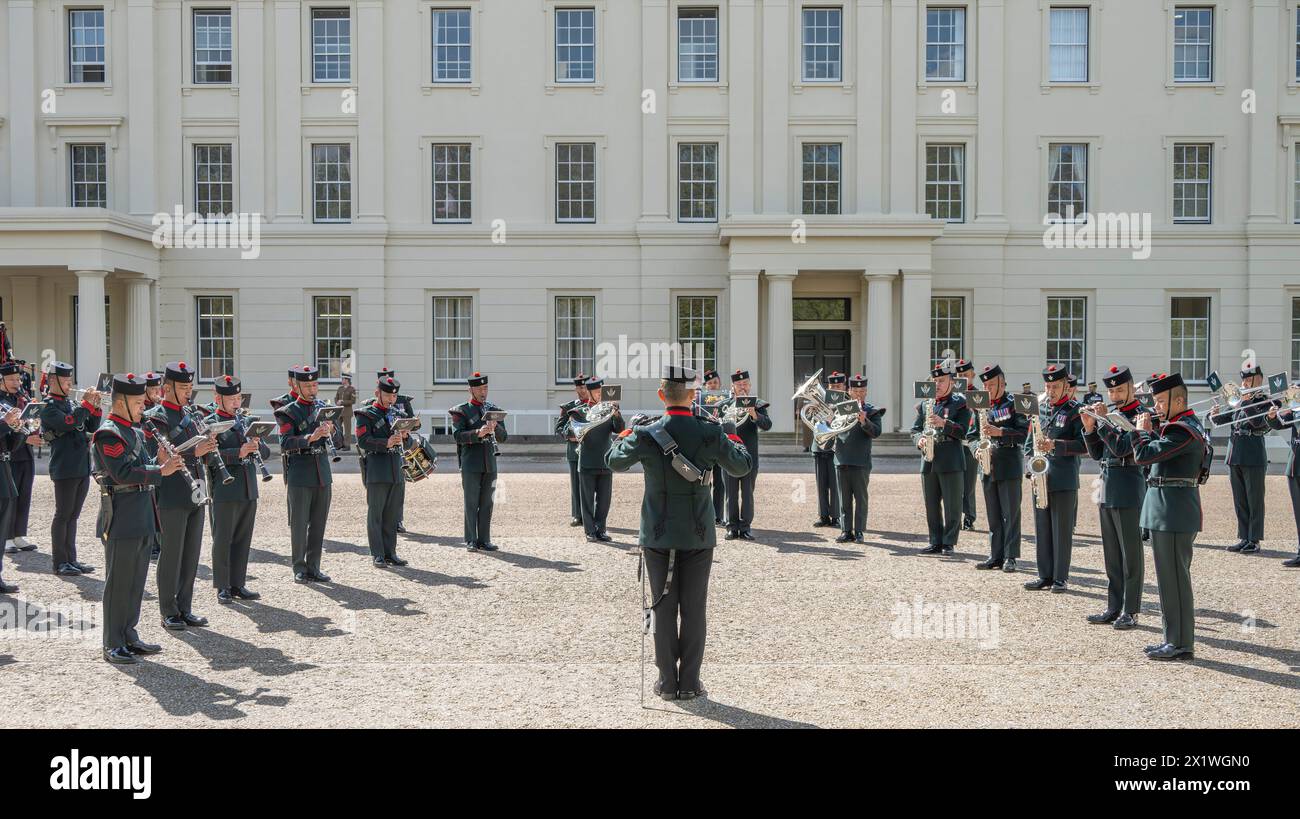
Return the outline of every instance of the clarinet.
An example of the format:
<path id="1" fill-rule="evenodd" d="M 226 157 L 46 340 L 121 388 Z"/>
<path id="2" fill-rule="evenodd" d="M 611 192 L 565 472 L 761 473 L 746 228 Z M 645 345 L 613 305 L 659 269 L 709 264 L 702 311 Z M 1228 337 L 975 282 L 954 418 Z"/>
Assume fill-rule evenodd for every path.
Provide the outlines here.
<path id="1" fill-rule="evenodd" d="M 204 461 L 216 476 L 220 478 L 222 485 L 228 485 L 234 481 L 234 477 L 230 474 L 224 462 L 218 452 L 213 452 L 204 457 Z M 197 432 L 201 435 L 209 435 L 207 424 L 202 411 L 196 407 L 189 407 L 184 410 L 194 422 Z"/>
<path id="2" fill-rule="evenodd" d="M 201 506 L 211 504 L 211 499 L 207 495 L 201 483 L 197 481 L 186 464 L 180 471 L 189 485 L 191 492 L 191 498 L 199 498 L 196 503 Z M 177 455 L 175 448 L 167 437 L 165 431 L 161 429 L 155 421 L 150 420 L 145 423 L 153 433 L 156 441 L 160 449 L 171 458 Z"/>
<path id="3" fill-rule="evenodd" d="M 333 433 L 325 437 L 325 448 L 329 455 L 331 462 L 339 462 L 341 458 L 337 451 L 333 441 Z M 319 410 L 326 407 L 333 406 L 318 398 L 314 400 L 314 406 L 317 411 L 315 416 L 319 415 Z"/>
<path id="4" fill-rule="evenodd" d="M 248 458 L 241 459 L 241 463 L 251 462 L 260 473 L 262 482 L 272 481 L 272 476 L 265 464 L 260 454 L 260 447 L 252 452 Z M 243 442 L 247 442 L 246 425 L 257 419 L 245 412 L 237 416 L 237 428 Z"/>

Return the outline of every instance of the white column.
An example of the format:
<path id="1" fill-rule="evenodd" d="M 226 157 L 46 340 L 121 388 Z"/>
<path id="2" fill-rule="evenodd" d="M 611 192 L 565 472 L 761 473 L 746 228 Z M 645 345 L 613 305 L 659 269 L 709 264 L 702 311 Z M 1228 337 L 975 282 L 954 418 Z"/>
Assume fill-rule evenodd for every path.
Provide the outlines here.
<path id="1" fill-rule="evenodd" d="M 8 0 L 8 41 L 7 46 L 8 100 L 7 121 L 4 127 L 8 132 L 9 147 L 11 204 L 16 207 L 31 207 L 37 205 L 36 119 L 38 111 L 36 84 L 31 76 L 37 67 L 35 52 L 35 13 L 33 0 Z"/>
<path id="2" fill-rule="evenodd" d="M 755 61 L 757 70 L 761 71 L 762 151 L 760 176 L 762 213 L 783 214 L 790 210 L 787 174 L 790 160 L 789 115 L 791 89 L 790 80 L 790 8 L 788 0 L 765 0 L 762 6 L 762 45 Z"/>
<path id="3" fill-rule="evenodd" d="M 1277 223 L 1277 160 L 1279 149 L 1276 141 L 1277 135 L 1278 66 L 1277 31 L 1280 18 L 1278 0 L 1254 0 L 1250 15 L 1250 87 L 1255 93 L 1256 110 L 1247 119 L 1249 134 L 1249 189 L 1250 193 L 1248 222 Z"/>
<path id="4" fill-rule="evenodd" d="M 124 365 L 127 370 L 136 372 L 150 370 L 154 366 L 151 283 L 149 279 L 141 277 L 126 280 L 125 340 L 125 354 Z"/>
<path id="5" fill-rule="evenodd" d="M 730 340 L 728 354 L 725 365 L 719 367 L 720 371 L 728 372 L 738 368 L 756 369 L 758 360 L 758 331 L 759 313 L 758 280 L 759 271 L 733 271 L 729 274 L 729 306 L 727 319 L 730 327 Z"/>
<path id="6" fill-rule="evenodd" d="M 107 370 L 107 345 L 104 303 L 106 270 L 77 270 L 76 274 L 78 281 L 77 359 L 75 366 L 78 377 L 91 378 Z"/>
<path id="7" fill-rule="evenodd" d="M 305 220 L 302 199 L 302 170 L 305 160 L 300 128 L 301 108 L 301 82 L 300 47 L 301 9 L 298 0 L 275 0 L 275 168 L 271 177 L 275 185 L 275 218 L 280 221 L 299 222 Z"/>
<path id="8" fill-rule="evenodd" d="M 866 317 L 866 334 L 865 367 L 868 380 L 868 398 L 874 405 L 887 408 L 884 431 L 897 429 L 900 421 L 894 370 L 895 356 L 894 347 L 895 331 L 893 317 L 893 284 L 896 274 L 866 271 L 865 276 L 868 286 Z"/>
<path id="9" fill-rule="evenodd" d="M 978 90 L 979 119 L 977 131 L 979 149 L 977 157 L 968 149 L 966 159 L 967 167 L 978 167 L 978 184 L 975 218 L 979 221 L 1005 222 L 1003 181 L 1004 171 L 1004 73 L 1005 11 L 1002 0 L 987 0 L 980 3 L 978 9 L 979 46 Z"/>
<path id="10" fill-rule="evenodd" d="M 927 270 L 903 270 L 901 315 L 902 313 L 900 372 L 899 386 L 896 393 L 896 403 L 902 413 L 902 407 L 910 407 L 912 382 L 927 379 L 929 372 L 929 342 L 931 282 L 931 272 Z M 909 419 L 900 418 L 896 422 L 904 427 Z"/>
<path id="11" fill-rule="evenodd" d="M 890 96 L 890 125 L 887 164 L 889 176 L 889 213 L 908 214 L 917 212 L 916 181 L 917 156 L 916 133 L 917 94 L 909 89 L 915 89 L 917 81 L 918 15 L 917 0 L 893 0 L 890 15 L 890 87 L 897 91 Z"/>
<path id="12" fill-rule="evenodd" d="M 379 222 L 384 220 L 385 203 L 384 70 L 384 13 L 382 0 L 361 0 L 358 4 L 358 33 L 359 49 L 357 53 L 358 89 L 358 156 L 354 157 L 354 164 L 359 175 L 358 222 Z"/>
<path id="13" fill-rule="evenodd" d="M 669 52 L 668 41 L 669 28 L 667 0 L 645 0 L 641 6 L 642 60 L 642 88 L 652 90 L 656 98 L 655 113 L 643 113 L 640 118 L 642 139 L 642 191 L 641 220 L 665 222 L 669 220 L 668 187 L 664 182 L 669 178 L 668 134 L 666 126 L 670 101 L 667 84 L 669 77 L 668 56 Z"/>
<path id="14" fill-rule="evenodd" d="M 768 320 L 765 334 L 768 352 L 766 377 L 759 386 L 765 400 L 770 402 L 769 412 L 776 432 L 794 432 L 793 402 L 789 400 L 795 389 L 793 355 L 792 283 L 798 272 L 794 270 L 770 270 L 766 270 Z"/>
<path id="15" fill-rule="evenodd" d="M 757 88 L 755 76 L 760 59 L 755 52 L 755 9 L 753 1 L 730 3 L 727 14 L 729 35 L 724 53 L 728 56 L 728 87 L 727 105 L 728 119 L 727 163 L 729 210 L 735 214 L 754 214 L 757 210 L 755 198 L 756 139 L 755 128 L 755 112 Z"/>
<path id="16" fill-rule="evenodd" d="M 129 130 L 128 157 L 130 172 L 128 179 L 129 211 L 134 215 L 147 217 L 156 212 L 155 167 L 155 84 L 154 7 L 153 0 L 129 0 L 126 35 L 128 39 L 128 126 Z"/>
<path id="17" fill-rule="evenodd" d="M 269 214 L 273 211 L 267 198 L 265 135 L 267 131 L 264 115 L 264 77 L 265 51 L 264 45 L 265 17 L 263 0 L 238 0 L 238 44 L 237 48 L 239 92 L 238 102 L 239 116 L 239 153 L 237 171 L 239 178 L 239 201 L 234 203 L 237 211 Z"/>

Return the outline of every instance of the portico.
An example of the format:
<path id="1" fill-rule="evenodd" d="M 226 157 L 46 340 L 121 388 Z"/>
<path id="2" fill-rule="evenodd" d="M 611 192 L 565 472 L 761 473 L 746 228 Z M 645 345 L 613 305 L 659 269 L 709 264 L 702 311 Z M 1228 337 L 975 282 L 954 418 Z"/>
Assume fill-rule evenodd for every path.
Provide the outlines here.
<path id="1" fill-rule="evenodd" d="M 730 333 L 729 369 L 748 368 L 754 375 L 756 393 L 769 402 L 774 432 L 795 432 L 794 403 L 788 400 L 797 386 L 815 371 L 817 361 L 830 360 L 817 353 L 801 353 L 796 366 L 796 324 L 803 339 L 815 332 L 849 334 L 846 368 L 861 372 L 869 378 L 868 401 L 887 408 L 886 430 L 910 426 L 911 420 L 899 417 L 911 393 L 902 387 L 927 372 L 931 281 L 931 245 L 944 226 L 927 218 L 868 217 L 818 218 L 802 227 L 803 219 L 740 216 L 721 224 L 721 241 L 728 248 Z M 845 310 L 824 321 L 812 316 L 796 322 L 795 300 L 806 299 L 842 300 Z"/>

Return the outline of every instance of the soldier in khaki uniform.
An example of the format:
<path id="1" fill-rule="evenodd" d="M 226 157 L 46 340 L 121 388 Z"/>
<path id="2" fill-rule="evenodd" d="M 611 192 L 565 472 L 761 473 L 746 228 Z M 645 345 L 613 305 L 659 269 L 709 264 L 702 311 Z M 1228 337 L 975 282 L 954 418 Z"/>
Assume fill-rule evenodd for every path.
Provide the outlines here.
<path id="1" fill-rule="evenodd" d="M 953 392 L 953 377 L 940 365 L 932 369 L 931 377 L 935 384 L 935 396 L 932 413 L 926 416 L 926 400 L 916 406 L 917 416 L 911 431 L 914 444 L 920 449 L 927 426 L 935 436 L 933 461 L 922 460 L 921 471 L 929 541 L 929 546 L 921 550 L 920 554 L 952 554 L 959 536 L 961 508 L 964 493 L 965 449 L 963 442 L 968 432 L 971 412 L 963 396 Z"/>
<path id="2" fill-rule="evenodd" d="M 667 411 L 657 419 L 635 419 L 633 427 L 623 432 L 607 453 L 608 467 L 622 472 L 641 462 L 645 485 L 639 540 L 652 597 L 646 604 L 652 615 L 656 664 L 659 672 L 653 691 L 664 700 L 698 698 L 707 694 L 700 677 L 706 639 L 706 609 L 709 577 L 717 534 L 708 519 L 713 506 L 709 487 L 713 465 L 720 465 L 728 475 L 741 476 L 750 468 L 750 458 L 737 434 L 692 412 L 691 385 L 697 374 L 687 367 L 665 366 L 658 394 Z"/>
<path id="3" fill-rule="evenodd" d="M 977 569 L 986 570 L 1000 569 L 1007 573 L 1015 572 L 1021 546 L 1021 517 L 1023 470 L 1022 447 L 1028 431 L 1029 419 L 1016 411 L 1014 399 L 1007 393 L 1005 376 L 999 364 L 985 366 L 979 375 L 983 388 L 989 392 L 990 404 L 984 415 L 982 431 L 991 443 L 991 472 L 981 477 L 990 534 L 990 558 L 975 565 Z"/>
<path id="4" fill-rule="evenodd" d="M 1155 399 L 1155 421 L 1149 412 L 1138 417 L 1138 430 L 1130 434 L 1137 464 L 1151 467 L 1140 522 L 1150 533 L 1163 621 L 1163 643 L 1146 647 L 1147 657 L 1153 660 L 1190 660 L 1194 658 L 1194 605 L 1190 571 L 1195 539 L 1202 526 L 1199 486 L 1208 472 L 1211 452 L 1208 436 L 1195 414 L 1187 408 L 1187 391 L 1181 376 L 1176 373 L 1152 378 L 1149 383 Z"/>

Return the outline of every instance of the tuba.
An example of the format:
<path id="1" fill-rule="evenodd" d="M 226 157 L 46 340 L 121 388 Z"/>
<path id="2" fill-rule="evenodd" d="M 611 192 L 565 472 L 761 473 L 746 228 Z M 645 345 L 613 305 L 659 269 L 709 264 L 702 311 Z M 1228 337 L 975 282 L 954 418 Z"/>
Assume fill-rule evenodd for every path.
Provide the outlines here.
<path id="1" fill-rule="evenodd" d="M 1038 440 L 1042 437 L 1040 419 L 1039 415 L 1033 415 L 1030 420 L 1030 429 L 1031 455 L 1028 466 L 1034 498 L 1034 504 L 1036 509 L 1046 509 L 1048 505 L 1048 497 L 1047 476 L 1049 465 L 1047 457 L 1037 451 Z"/>
<path id="2" fill-rule="evenodd" d="M 791 400 L 802 400 L 806 402 L 799 412 L 799 419 L 812 430 L 814 439 L 818 445 L 823 445 L 828 441 L 849 430 L 857 421 L 860 406 L 856 401 L 848 400 L 832 404 L 818 380 L 822 371 L 820 368 L 796 391 Z"/>

